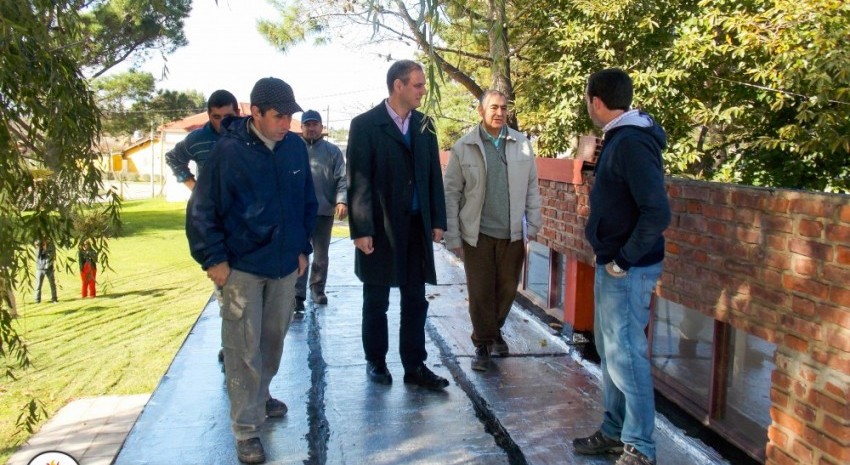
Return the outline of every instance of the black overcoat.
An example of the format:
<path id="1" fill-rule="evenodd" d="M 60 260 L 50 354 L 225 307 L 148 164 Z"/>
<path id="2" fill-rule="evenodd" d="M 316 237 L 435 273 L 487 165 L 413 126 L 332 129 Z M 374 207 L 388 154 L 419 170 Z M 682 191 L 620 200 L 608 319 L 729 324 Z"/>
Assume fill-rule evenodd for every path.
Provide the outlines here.
<path id="1" fill-rule="evenodd" d="M 427 283 L 436 284 L 436 276 L 431 232 L 433 228 L 447 229 L 444 193 L 436 134 L 431 119 L 417 111 L 412 111 L 409 128 L 411 143 L 409 148 L 403 136 L 383 103 L 354 118 L 350 127 L 347 151 L 347 169 L 350 234 L 353 239 L 372 235 L 374 251 L 369 256 L 356 249 L 355 274 L 365 284 L 393 286 L 406 285 L 407 255 L 396 251 L 406 251 L 410 237 L 409 229 L 414 184 L 417 191 L 423 226 L 423 274 Z"/>

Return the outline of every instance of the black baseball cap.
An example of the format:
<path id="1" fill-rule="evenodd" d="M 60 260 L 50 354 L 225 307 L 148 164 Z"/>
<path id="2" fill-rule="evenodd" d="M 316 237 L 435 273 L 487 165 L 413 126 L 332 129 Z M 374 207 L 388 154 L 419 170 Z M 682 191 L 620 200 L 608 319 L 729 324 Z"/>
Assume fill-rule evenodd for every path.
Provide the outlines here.
<path id="1" fill-rule="evenodd" d="M 259 79 L 255 84 L 250 94 L 251 106 L 266 106 L 271 108 L 282 114 L 291 115 L 304 110 L 296 103 L 293 91 L 290 85 L 280 79 L 272 77 Z"/>
<path id="2" fill-rule="evenodd" d="M 306 123 L 310 121 L 318 121 L 321 125 L 322 121 L 321 116 L 319 112 L 314 110 L 306 110 L 302 115 L 301 119 L 301 123 Z"/>

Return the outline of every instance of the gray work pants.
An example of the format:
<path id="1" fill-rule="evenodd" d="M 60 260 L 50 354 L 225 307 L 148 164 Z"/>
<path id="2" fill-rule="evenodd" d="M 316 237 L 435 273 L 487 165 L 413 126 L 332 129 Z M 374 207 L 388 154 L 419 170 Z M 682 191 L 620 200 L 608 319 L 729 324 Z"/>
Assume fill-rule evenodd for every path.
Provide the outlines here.
<path id="1" fill-rule="evenodd" d="M 313 248 L 312 263 L 309 269 L 309 286 L 311 291 L 316 292 L 324 292 L 326 284 L 329 261 L 329 247 L 334 219 L 334 216 L 317 216 L 317 220 L 316 225 L 311 236 L 311 241 Z M 308 279 L 308 274 L 306 271 L 302 276 L 298 278 L 296 285 L 296 295 L 299 299 L 306 300 L 306 290 Z"/>
<path id="2" fill-rule="evenodd" d="M 237 441 L 258 437 L 265 420 L 265 403 L 270 398 L 269 385 L 279 368 L 285 336 L 291 320 L 295 305 L 294 288 L 297 271 L 281 279 L 270 279 L 233 269 L 221 293 L 222 345 L 224 351 L 226 383 L 231 406 L 230 411 L 232 429 Z"/>

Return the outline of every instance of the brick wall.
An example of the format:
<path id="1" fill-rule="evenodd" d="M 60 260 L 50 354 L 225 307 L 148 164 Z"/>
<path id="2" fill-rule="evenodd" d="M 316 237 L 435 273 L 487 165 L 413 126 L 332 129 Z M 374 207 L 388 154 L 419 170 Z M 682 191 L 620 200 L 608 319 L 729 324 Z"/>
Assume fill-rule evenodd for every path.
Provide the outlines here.
<path id="1" fill-rule="evenodd" d="M 834 465 L 850 463 L 850 196 L 772 189 L 667 178 L 673 218 L 667 233 L 667 256 L 658 294 L 777 345 L 770 397 L 772 422 L 765 451 L 767 464 L 803 464 Z M 589 264 L 593 255 L 582 235 L 588 213 L 589 171 L 584 177 L 564 174 L 579 172 L 574 160 L 548 160 L 539 165 L 544 223 L 537 240 L 570 259 Z"/>

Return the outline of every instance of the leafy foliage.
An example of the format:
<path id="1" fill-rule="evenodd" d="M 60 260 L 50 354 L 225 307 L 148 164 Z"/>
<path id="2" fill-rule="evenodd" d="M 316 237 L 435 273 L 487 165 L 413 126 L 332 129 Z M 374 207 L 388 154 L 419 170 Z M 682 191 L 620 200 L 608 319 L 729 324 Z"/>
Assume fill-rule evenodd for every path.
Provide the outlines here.
<path id="1" fill-rule="evenodd" d="M 62 248 L 72 246 L 82 240 L 91 239 L 97 249 L 108 250 L 103 235 L 83 237 L 74 229 L 74 219 L 96 210 L 116 224 L 120 205 L 116 196 L 100 197 L 101 175 L 93 148 L 100 130 L 99 114 L 94 98 L 80 70 L 79 57 L 71 45 L 84 40 L 85 30 L 74 2 L 0 0 L 0 121 L 0 277 L 0 354 L 4 377 L 14 376 L 15 371 L 29 366 L 26 343 L 16 332 L 14 290 L 29 280 L 27 271 L 33 255 L 32 244 L 37 239 L 48 239 Z M 26 411 L 37 414 L 37 404 L 29 404 Z M 21 418 L 20 423 L 27 426 L 32 418 Z"/>
<path id="2" fill-rule="evenodd" d="M 104 114 L 103 125 L 104 133 L 115 136 L 132 134 L 136 131 L 146 131 L 153 125 L 191 115 L 203 111 L 206 101 L 204 95 L 195 90 L 183 91 L 161 90 L 155 92 L 155 79 L 151 73 L 132 71 L 101 77 L 92 81 L 92 87 L 96 91 L 98 105 Z"/>

